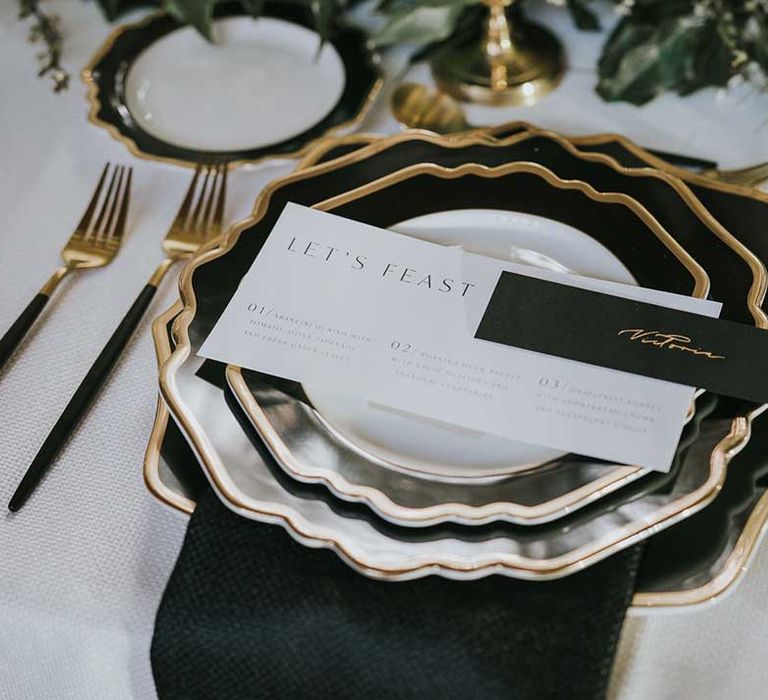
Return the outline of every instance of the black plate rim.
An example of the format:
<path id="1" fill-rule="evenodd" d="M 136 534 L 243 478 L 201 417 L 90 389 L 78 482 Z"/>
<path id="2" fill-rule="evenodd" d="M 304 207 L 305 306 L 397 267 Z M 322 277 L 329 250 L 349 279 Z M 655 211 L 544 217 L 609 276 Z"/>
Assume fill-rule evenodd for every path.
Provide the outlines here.
<path id="1" fill-rule="evenodd" d="M 205 151 L 176 146 L 150 134 L 133 122 L 118 87 L 127 70 L 121 63 L 133 61 L 153 41 L 185 26 L 160 9 L 134 22 L 121 25 L 113 30 L 82 71 L 81 78 L 87 89 L 88 118 L 91 123 L 107 130 L 113 138 L 123 143 L 131 153 L 139 158 L 186 167 L 194 167 L 201 162 L 211 163 L 226 162 L 232 167 L 255 164 L 274 159 L 300 158 L 327 137 L 350 129 L 363 120 L 381 89 L 383 78 L 378 54 L 370 49 L 367 35 L 359 28 L 337 24 L 328 42 L 337 50 L 345 69 L 345 86 L 338 102 L 325 117 L 305 131 L 281 142 L 257 148 L 228 151 Z M 302 10 L 297 6 L 269 2 L 262 16 L 280 19 L 311 28 L 310 19 L 302 17 Z M 137 37 L 141 48 L 126 59 L 113 55 L 121 41 Z M 217 10 L 216 17 L 245 15 L 241 9 L 228 6 Z M 149 41 L 141 35 L 151 31 L 160 33 Z"/>

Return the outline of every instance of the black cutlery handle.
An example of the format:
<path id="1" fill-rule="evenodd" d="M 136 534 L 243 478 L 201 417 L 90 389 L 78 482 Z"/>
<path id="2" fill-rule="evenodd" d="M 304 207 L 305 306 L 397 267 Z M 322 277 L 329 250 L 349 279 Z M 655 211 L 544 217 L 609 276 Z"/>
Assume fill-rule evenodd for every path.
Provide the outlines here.
<path id="1" fill-rule="evenodd" d="M 21 508 L 49 469 L 53 461 L 97 395 L 141 320 L 157 290 L 156 286 L 148 283 L 138 296 L 89 370 L 41 447 L 21 481 L 8 505 L 9 510 L 16 512 Z"/>
<path id="2" fill-rule="evenodd" d="M 40 291 L 27 306 L 17 319 L 0 339 L 0 369 L 2 369 L 19 345 L 30 329 L 40 314 L 47 303 L 50 297 Z"/>

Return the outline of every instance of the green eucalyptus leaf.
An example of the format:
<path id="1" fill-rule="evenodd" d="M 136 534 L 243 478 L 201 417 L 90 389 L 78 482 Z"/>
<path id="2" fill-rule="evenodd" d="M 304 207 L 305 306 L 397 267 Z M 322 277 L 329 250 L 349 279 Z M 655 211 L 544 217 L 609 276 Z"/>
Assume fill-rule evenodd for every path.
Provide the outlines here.
<path id="1" fill-rule="evenodd" d="M 381 14 L 390 15 L 394 13 L 409 10 L 414 10 L 421 7 L 443 7 L 460 5 L 461 6 L 466 6 L 474 4 L 478 4 L 483 0 L 381 0 L 376 7 L 376 11 Z"/>
<path id="2" fill-rule="evenodd" d="M 415 0 L 414 6 L 423 7 L 464 7 L 470 5 L 481 3 L 481 0 Z"/>
<path id="3" fill-rule="evenodd" d="M 218 0 L 164 0 L 163 5 L 165 10 L 175 17 L 181 22 L 194 26 L 207 40 L 212 41 L 212 26 L 213 10 Z"/>
<path id="4" fill-rule="evenodd" d="M 97 0 L 104 14 L 109 21 L 113 21 L 126 12 L 142 7 L 156 7 L 161 4 L 161 0 Z"/>
<path id="5" fill-rule="evenodd" d="M 181 22 L 194 26 L 207 40 L 212 41 L 212 25 L 215 7 L 224 0 L 163 0 L 163 8 Z M 240 5 L 246 13 L 254 17 L 259 17 L 263 12 L 266 0 L 239 0 Z M 323 2 L 333 3 L 333 0 L 319 0 Z"/>
<path id="6" fill-rule="evenodd" d="M 636 24 L 624 18 L 616 27 L 604 45 L 602 53 L 598 63 L 598 71 L 601 78 L 610 78 L 617 73 L 627 53 L 636 47 L 653 41 L 654 26 L 646 24 Z"/>
<path id="7" fill-rule="evenodd" d="M 256 18 L 262 15 L 266 1 L 267 0 L 239 0 L 240 4 L 243 8 L 245 12 Z"/>
<path id="8" fill-rule="evenodd" d="M 586 0 L 567 0 L 567 7 L 575 24 L 579 29 L 591 31 L 599 30 L 601 28 L 597 16 L 588 6 Z"/>
<path id="9" fill-rule="evenodd" d="M 321 38 L 321 45 L 328 39 L 336 8 L 335 0 L 312 0 L 310 5 L 316 29 Z"/>
<path id="10" fill-rule="evenodd" d="M 692 80 L 677 91 L 681 94 L 687 94 L 701 87 L 710 86 L 722 87 L 726 85 L 734 73 L 733 61 L 734 57 L 730 48 L 725 44 L 715 23 L 711 22 L 703 29 L 699 45 L 694 54 L 695 63 Z"/>
<path id="11" fill-rule="evenodd" d="M 598 66 L 599 80 L 597 91 L 607 101 L 626 101 L 638 105 L 646 103 L 665 90 L 690 91 L 695 88 L 697 79 L 695 53 L 705 32 L 705 23 L 698 18 L 685 15 L 668 19 L 657 25 L 637 25 L 628 18 L 623 19 L 607 42 Z"/>
<path id="12" fill-rule="evenodd" d="M 396 11 L 389 14 L 387 23 L 373 36 L 374 41 L 377 46 L 383 46 L 397 43 L 414 44 L 422 45 L 443 40 L 451 35 L 464 8 L 464 1 L 449 4 L 436 6 L 417 6 Z"/>
<path id="13" fill-rule="evenodd" d="M 701 0 L 635 0 L 631 5 L 629 17 L 634 18 L 639 22 L 646 23 L 659 23 L 666 19 L 688 15 L 693 15 L 696 3 L 701 3 Z M 622 0 L 613 0 L 618 4 Z"/>
<path id="14" fill-rule="evenodd" d="M 752 28 L 753 36 L 747 47 L 751 58 L 759 64 L 763 71 L 768 72 L 768 21 L 766 17 L 760 13 L 756 13 L 752 21 Z"/>
<path id="15" fill-rule="evenodd" d="M 441 52 L 454 46 L 461 45 L 479 35 L 482 27 L 482 22 L 487 14 L 487 10 L 479 4 L 465 8 L 457 20 L 453 31 L 450 36 L 445 39 L 428 43 L 413 52 L 409 58 L 408 66 L 437 57 Z"/>
<path id="16" fill-rule="evenodd" d="M 105 14 L 109 21 L 113 21 L 119 15 L 120 7 L 120 0 L 100 0 L 100 4 Z"/>
<path id="17" fill-rule="evenodd" d="M 380 0 L 376 6 L 375 11 L 380 14 L 387 14 L 403 8 L 404 7 L 413 7 L 413 0 Z"/>

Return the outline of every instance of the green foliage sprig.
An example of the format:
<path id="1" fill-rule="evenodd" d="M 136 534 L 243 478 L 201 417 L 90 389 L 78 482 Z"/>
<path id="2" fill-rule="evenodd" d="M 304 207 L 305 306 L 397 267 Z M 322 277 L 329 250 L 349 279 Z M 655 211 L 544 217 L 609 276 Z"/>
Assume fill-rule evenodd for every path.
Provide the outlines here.
<path id="1" fill-rule="evenodd" d="M 228 0 L 144 0 L 98 0 L 109 20 L 114 20 L 128 9 L 141 5 L 149 5 L 160 6 L 183 23 L 194 26 L 206 39 L 212 40 L 212 28 L 214 13 L 216 6 Z M 321 36 L 326 39 L 333 17 L 344 5 L 346 0 L 285 0 L 283 1 L 306 6 L 314 19 L 316 29 Z M 236 0 L 244 12 L 258 18 L 263 12 L 267 0 Z"/>
<path id="2" fill-rule="evenodd" d="M 46 50 L 39 55 L 41 66 L 38 76 L 51 76 L 55 93 L 67 89 L 70 76 L 60 63 L 62 52 L 63 39 L 58 16 L 46 12 L 40 7 L 42 0 L 19 0 L 19 17 L 32 20 L 29 35 L 31 43 L 44 43 Z M 185 24 L 193 25 L 207 40 L 212 40 L 212 28 L 215 6 L 227 0 L 97 0 L 107 18 L 112 22 L 127 11 L 141 6 L 161 7 Z M 346 0 L 283 0 L 306 6 L 312 15 L 316 29 L 324 41 L 328 37 L 333 19 L 346 3 Z M 261 16 L 267 0 L 237 0 L 244 11 L 254 17 Z"/>
<path id="3" fill-rule="evenodd" d="M 620 18 L 604 45 L 598 64 L 597 93 L 606 101 L 626 101 L 640 106 L 667 90 L 685 95 L 707 86 L 724 86 L 736 76 L 752 81 L 764 89 L 768 87 L 768 0 L 603 0 L 603 5 L 613 5 Z M 388 20 L 376 37 L 379 44 L 412 43 L 422 47 L 419 56 L 427 55 L 465 40 L 467 16 L 481 0 L 382 0 L 378 9 Z M 566 6 L 577 26 L 586 31 L 601 27 L 592 6 L 594 0 L 547 0 L 552 3 Z"/>
<path id="4" fill-rule="evenodd" d="M 605 43 L 598 64 L 597 92 L 606 101 L 626 101 L 640 106 L 667 90 L 684 96 L 706 86 L 725 86 L 735 77 L 751 81 L 763 89 L 768 89 L 768 0 L 545 0 L 566 7 L 578 28 L 595 31 L 601 27 L 594 9 L 599 3 L 613 7 L 620 17 Z M 416 48 L 412 60 L 423 60 L 477 35 L 486 12 L 480 0 L 380 0 L 376 10 L 384 19 L 383 25 L 374 36 L 374 42 L 381 47 L 397 44 L 410 44 Z M 64 90 L 69 77 L 60 64 L 62 40 L 57 17 L 41 12 L 38 0 L 19 0 L 22 18 L 32 18 L 31 39 L 45 44 L 46 50 L 41 56 L 40 74 L 51 76 L 56 91 Z M 108 18 L 114 19 L 126 10 L 140 4 L 160 6 L 210 39 L 215 7 L 221 0 L 98 0 Z M 326 38 L 333 21 L 353 0 L 282 0 L 306 6 L 321 37 Z M 257 18 L 263 12 L 265 0 L 237 0 L 245 12 Z M 518 0 L 510 10 L 517 13 L 524 0 Z"/>
<path id="5" fill-rule="evenodd" d="M 60 29 L 60 19 L 55 15 L 46 13 L 39 7 L 39 0 L 20 0 L 19 17 L 23 20 L 30 20 L 29 37 L 30 42 L 34 44 L 43 44 L 45 48 L 38 56 L 40 67 L 38 73 L 40 77 L 46 76 L 50 78 L 55 92 L 59 92 L 66 89 L 69 83 L 69 74 L 61 67 L 62 37 Z"/>
<path id="6" fill-rule="evenodd" d="M 622 17 L 608 38 L 598 65 L 599 80 L 596 91 L 608 101 L 622 100 L 637 104 L 643 104 L 662 92 L 671 91 L 684 96 L 706 86 L 726 86 L 735 75 L 751 81 L 763 89 L 767 87 L 765 77 L 768 70 L 768 0 L 624 0 L 616 5 Z"/>

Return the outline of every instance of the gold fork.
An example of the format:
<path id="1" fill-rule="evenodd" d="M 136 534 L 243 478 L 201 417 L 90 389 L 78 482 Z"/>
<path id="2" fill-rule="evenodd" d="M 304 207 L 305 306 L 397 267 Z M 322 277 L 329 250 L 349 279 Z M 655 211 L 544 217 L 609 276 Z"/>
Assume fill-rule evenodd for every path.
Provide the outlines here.
<path id="1" fill-rule="evenodd" d="M 203 243 L 221 233 L 226 193 L 227 164 L 220 164 L 209 166 L 198 166 L 181 206 L 162 244 L 166 257 L 149 280 L 149 284 L 157 287 L 174 262 L 193 256 Z"/>
<path id="2" fill-rule="evenodd" d="M 16 511 L 23 506 L 51 465 L 68 438 L 77 426 L 105 382 L 141 320 L 166 273 L 176 261 L 192 256 L 203 244 L 221 232 L 226 192 L 227 164 L 198 166 L 182 204 L 163 242 L 163 247 L 166 257 L 157 268 L 91 367 L 33 460 L 8 504 L 9 510 Z"/>
<path id="3" fill-rule="evenodd" d="M 95 190 L 83 216 L 61 253 L 64 264 L 50 278 L 0 340 L 0 370 L 2 368 L 31 328 L 60 282 L 70 272 L 75 270 L 101 267 L 110 263 L 118 253 L 124 234 L 129 202 L 132 172 L 131 167 L 115 166 L 112 170 L 106 192 L 102 197 L 102 193 L 111 165 L 107 163 L 103 170 Z"/>

